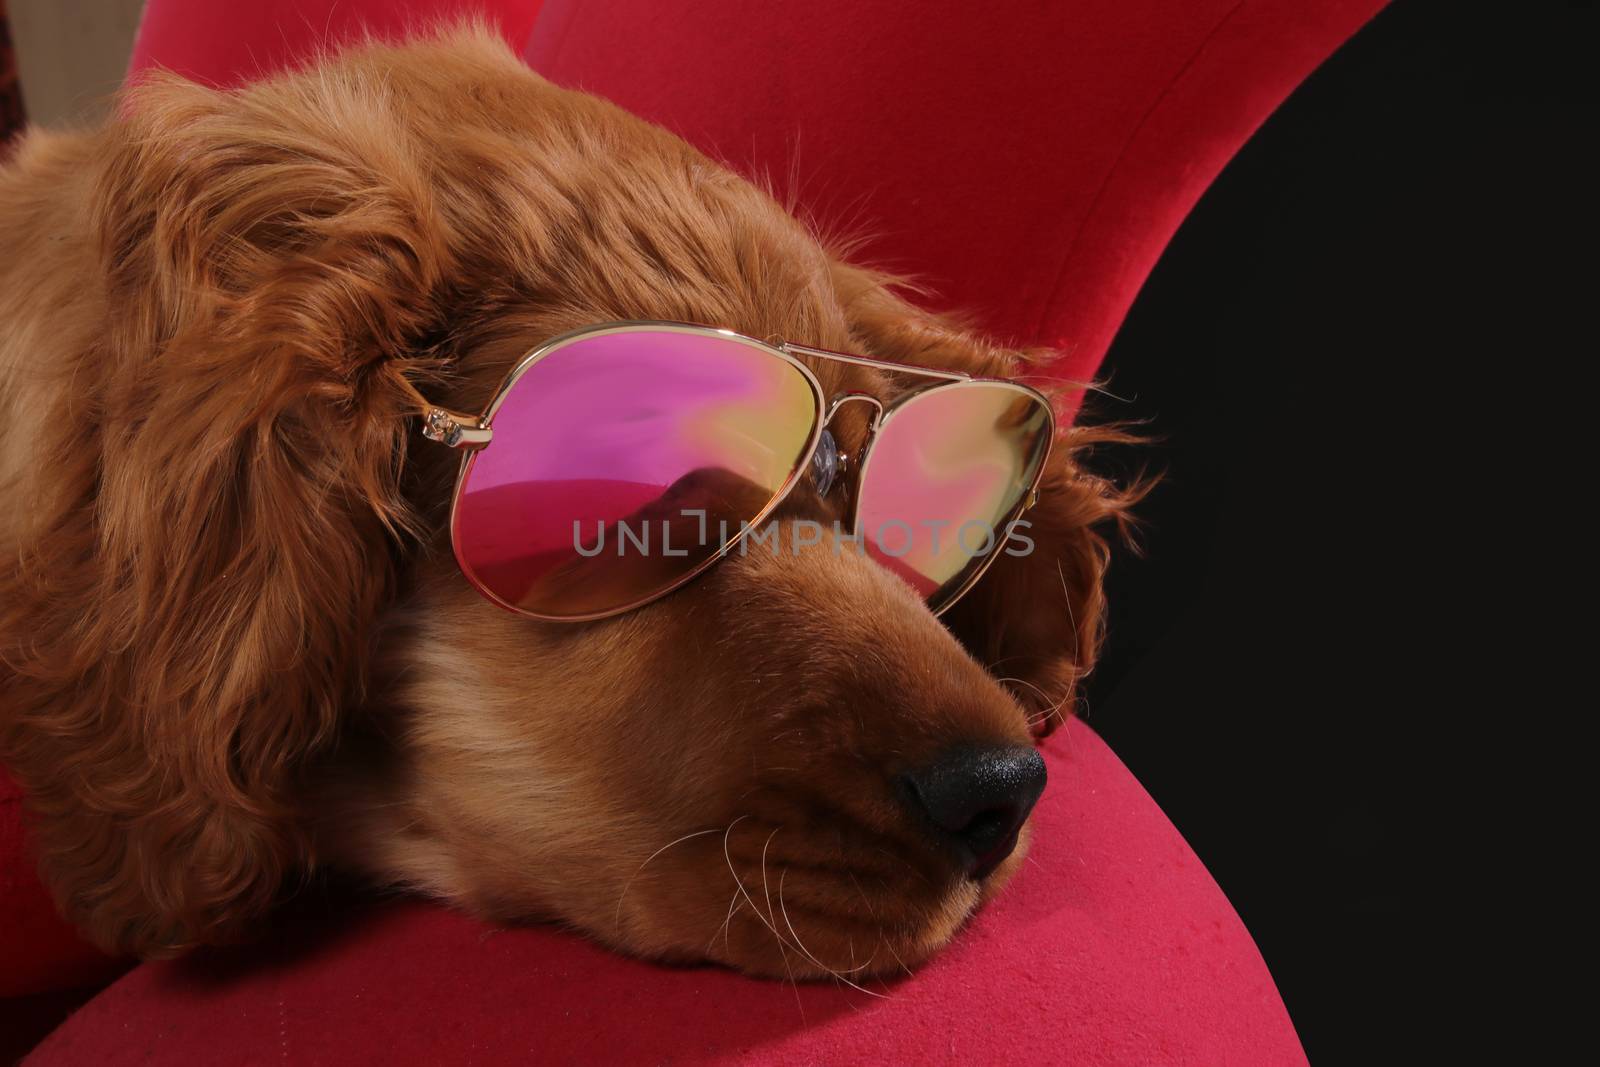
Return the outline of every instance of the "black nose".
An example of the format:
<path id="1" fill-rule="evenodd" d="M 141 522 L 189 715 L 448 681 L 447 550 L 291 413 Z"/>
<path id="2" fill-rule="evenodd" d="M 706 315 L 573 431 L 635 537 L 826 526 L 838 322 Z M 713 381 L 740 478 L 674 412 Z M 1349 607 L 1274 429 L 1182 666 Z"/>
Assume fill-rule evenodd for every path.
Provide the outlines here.
<path id="1" fill-rule="evenodd" d="M 924 820 L 941 842 L 952 847 L 967 874 L 977 880 L 987 875 L 1014 850 L 1018 833 L 1046 784 L 1047 772 L 1040 754 L 1029 746 L 1000 746 L 996 747 L 966 747 L 948 752 L 926 768 L 903 776 L 902 785 L 915 814 Z"/>

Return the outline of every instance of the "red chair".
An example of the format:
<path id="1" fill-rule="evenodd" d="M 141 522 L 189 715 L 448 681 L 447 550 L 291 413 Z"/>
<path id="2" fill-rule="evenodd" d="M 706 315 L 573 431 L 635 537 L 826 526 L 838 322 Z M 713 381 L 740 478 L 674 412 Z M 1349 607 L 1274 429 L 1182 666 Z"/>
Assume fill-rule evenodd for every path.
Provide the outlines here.
<path id="1" fill-rule="evenodd" d="M 1185 214 L 1239 146 L 1301 79 L 1381 6 L 1379 0 L 1048 0 L 995 7 L 934 3 L 702 4 L 475 2 L 547 77 L 603 94 L 748 171 L 770 175 L 826 228 L 872 234 L 860 258 L 917 276 L 944 306 L 964 308 L 993 333 L 1060 349 L 1055 374 L 1089 380 L 1144 278 Z M 435 1060 L 842 1062 L 1303 1062 L 1298 1041 L 1259 953 L 1220 891 L 1153 802 L 1088 727 L 1075 723 L 1046 745 L 1053 783 L 1040 807 L 1032 863 L 945 955 L 877 1000 L 848 989 L 758 982 L 713 969 L 667 969 L 622 959 L 551 928 L 496 932 L 426 903 L 364 907 L 346 919 L 289 917 L 268 945 L 137 967 L 97 996 L 39 1047 L 31 1063 L 157 1059 L 163 1062 Z M 226 7 L 203 0 L 151 0 L 134 53 L 133 73 L 159 64 L 216 84 L 237 83 L 367 28 L 386 35 L 463 7 L 459 0 L 270 0 Z M 14 800 L 0 800 L 0 994 L 40 993 L 86 979 L 105 966 L 41 920 L 40 891 L 28 878 Z"/>

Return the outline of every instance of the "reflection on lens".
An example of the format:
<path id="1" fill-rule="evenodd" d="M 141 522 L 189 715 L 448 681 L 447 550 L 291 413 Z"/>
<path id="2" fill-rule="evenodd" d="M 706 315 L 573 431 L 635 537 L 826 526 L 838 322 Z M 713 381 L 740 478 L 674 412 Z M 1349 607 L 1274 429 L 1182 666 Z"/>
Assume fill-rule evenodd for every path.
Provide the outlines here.
<path id="1" fill-rule="evenodd" d="M 493 443 L 470 459 L 453 519 L 456 556 L 469 578 L 506 605 L 550 618 L 582 618 L 621 610 L 664 590 L 694 572 L 763 510 L 799 468 L 815 427 L 819 402 L 810 380 L 790 362 L 734 338 L 654 327 L 584 335 L 549 351 L 517 380 L 492 418 Z"/>
<path id="2" fill-rule="evenodd" d="M 1004 547 L 1007 524 L 1034 483 L 1049 446 L 1052 423 L 1048 406 L 1034 394 L 1003 383 L 974 382 L 936 388 L 911 398 L 887 417 L 868 455 L 859 492 L 858 527 L 870 556 L 905 580 L 939 611 L 974 571 Z"/>

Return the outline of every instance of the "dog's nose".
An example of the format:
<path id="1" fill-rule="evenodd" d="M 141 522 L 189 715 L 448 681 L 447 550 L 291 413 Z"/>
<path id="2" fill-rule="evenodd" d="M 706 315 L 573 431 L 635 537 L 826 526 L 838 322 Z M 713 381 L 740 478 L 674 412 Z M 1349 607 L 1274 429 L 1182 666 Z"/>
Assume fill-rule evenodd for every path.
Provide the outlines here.
<path id="1" fill-rule="evenodd" d="M 1015 848 L 1017 835 L 1044 788 L 1048 773 L 1039 752 L 1028 746 L 997 746 L 993 747 L 964 747 L 946 753 L 926 768 L 903 776 L 902 783 L 915 815 L 923 819 L 942 842 L 953 847 L 967 875 L 979 880 L 995 869 Z"/>

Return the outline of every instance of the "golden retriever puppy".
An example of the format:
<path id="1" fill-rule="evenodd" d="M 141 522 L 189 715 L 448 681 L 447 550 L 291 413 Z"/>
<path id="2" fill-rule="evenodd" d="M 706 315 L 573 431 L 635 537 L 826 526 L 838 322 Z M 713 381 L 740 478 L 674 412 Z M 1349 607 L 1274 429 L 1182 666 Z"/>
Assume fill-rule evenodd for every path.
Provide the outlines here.
<path id="1" fill-rule="evenodd" d="M 716 960 L 758 975 L 875 974 L 927 959 L 1020 864 L 1043 764 L 1019 755 L 1092 663 L 1101 630 L 1102 520 L 1121 520 L 1129 496 L 1077 465 L 1096 432 L 1061 430 L 1030 515 L 1033 553 L 1004 557 L 941 619 L 891 572 L 854 552 L 734 553 L 682 588 L 636 610 L 588 623 L 543 623 L 507 612 L 475 592 L 452 558 L 447 524 L 457 455 L 420 435 L 424 401 L 479 412 L 514 361 L 549 338 L 588 324 L 641 319 L 698 323 L 886 360 L 1002 376 L 1024 373 L 1029 360 L 905 303 L 880 276 L 843 263 L 767 194 L 672 136 L 597 98 L 547 84 L 489 34 L 469 27 L 400 46 L 369 45 L 234 92 L 160 76 L 128 90 L 102 129 L 29 135 L 0 170 L 0 656 L 0 757 L 29 794 L 43 874 L 67 916 L 104 948 L 155 956 L 243 937 L 314 870 L 329 867 L 434 895 L 493 921 L 561 920 L 622 951 L 668 960 Z M 963 787 L 971 753 L 1000 753 L 1023 779 L 985 858 L 956 846 L 974 828 L 931 821 L 904 786 L 932 773 Z M 817 359 L 810 366 L 827 391 L 887 395 L 893 374 Z M 862 445 L 870 413 L 855 404 L 832 423 L 846 454 Z M 819 493 L 797 490 L 780 519 L 827 512 Z"/>

